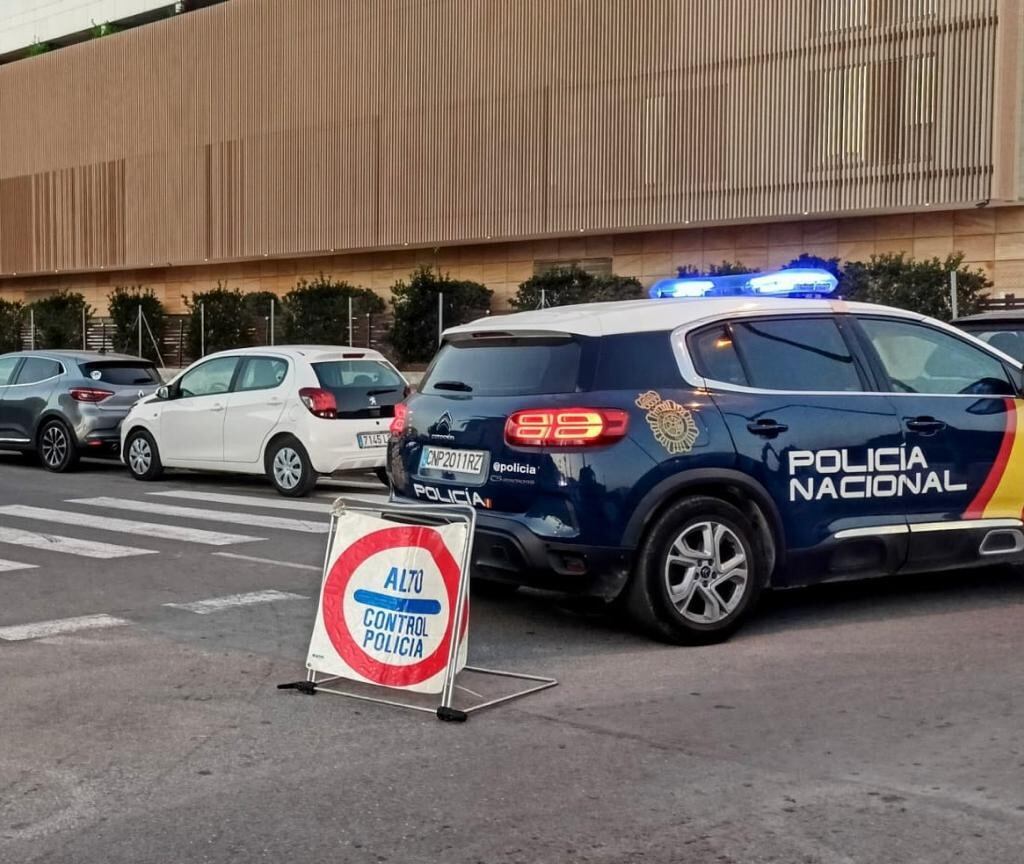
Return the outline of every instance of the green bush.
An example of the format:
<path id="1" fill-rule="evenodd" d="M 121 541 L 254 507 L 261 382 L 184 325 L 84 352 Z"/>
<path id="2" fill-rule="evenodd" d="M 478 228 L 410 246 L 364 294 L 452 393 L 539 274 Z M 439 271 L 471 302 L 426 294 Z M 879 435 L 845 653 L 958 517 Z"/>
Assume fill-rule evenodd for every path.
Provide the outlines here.
<path id="1" fill-rule="evenodd" d="M 243 306 L 245 318 L 253 332 L 257 342 L 270 343 L 270 305 L 272 301 L 275 305 L 275 342 L 280 343 L 283 324 L 282 319 L 282 301 L 273 291 L 256 291 L 243 294 Z"/>
<path id="2" fill-rule="evenodd" d="M 283 299 L 284 313 L 284 333 L 288 342 L 311 344 L 346 344 L 350 341 L 348 327 L 349 301 L 351 297 L 353 315 L 378 314 L 384 312 L 386 307 L 384 300 L 371 290 L 354 286 L 321 274 L 312 281 L 301 280 Z"/>
<path id="3" fill-rule="evenodd" d="M 56 349 L 69 348 L 81 348 L 83 339 L 83 310 L 85 314 L 85 325 L 87 326 L 95 311 L 86 301 L 82 294 L 61 289 L 50 297 L 34 301 L 30 307 L 33 311 L 36 332 L 35 347 Z"/>
<path id="4" fill-rule="evenodd" d="M 252 343 L 250 331 L 253 325 L 244 295 L 239 289 L 229 289 L 219 281 L 216 288 L 205 292 L 194 292 L 190 298 L 184 298 L 190 315 L 188 342 L 189 355 L 197 359 L 203 354 L 202 345 L 203 322 L 205 319 L 205 355 L 218 351 L 248 346 Z"/>
<path id="5" fill-rule="evenodd" d="M 125 353 L 134 354 L 138 352 L 139 307 L 141 306 L 145 321 L 142 326 L 142 342 L 143 356 L 154 361 L 160 360 L 153 339 L 159 344 L 162 340 L 166 318 L 164 305 L 151 289 L 139 285 L 115 287 L 107 297 L 109 314 L 113 321 L 114 331 L 114 346 L 116 350 Z"/>
<path id="6" fill-rule="evenodd" d="M 10 301 L 0 300 L 0 353 L 21 350 L 23 345 L 21 332 L 25 317 L 23 304 L 17 301 Z"/>
<path id="7" fill-rule="evenodd" d="M 963 267 L 963 254 L 950 255 L 944 261 L 937 258 L 918 261 L 906 257 L 903 253 L 872 255 L 868 262 L 848 262 L 843 269 L 838 292 L 844 299 L 876 303 L 903 308 L 948 321 L 952 318 L 949 272 L 957 271 L 958 291 L 958 314 L 967 315 L 979 311 L 983 297 L 992 286 L 991 281 L 981 272 Z"/>
<path id="8" fill-rule="evenodd" d="M 839 257 L 824 258 L 804 252 L 784 265 L 782 269 L 804 268 L 821 269 L 832 274 L 837 280 L 841 278 L 843 265 Z"/>
<path id="9" fill-rule="evenodd" d="M 635 299 L 644 296 L 643 285 L 635 278 L 612 275 L 595 275 L 577 266 L 553 268 L 534 276 L 520 284 L 515 297 L 510 302 L 510 306 L 519 311 L 540 308 L 543 300 L 543 306 L 560 306 L 580 303 Z"/>
<path id="10" fill-rule="evenodd" d="M 401 280 L 391 287 L 394 321 L 388 339 L 402 362 L 427 363 L 436 351 L 438 342 L 438 294 L 443 292 L 443 326 L 448 327 L 462 323 L 489 310 L 493 292 L 484 285 L 472 281 L 456 280 L 429 266 L 421 266 L 412 273 L 407 281 Z"/>
<path id="11" fill-rule="evenodd" d="M 706 269 L 701 269 L 692 265 L 685 265 L 676 267 L 678 278 L 685 278 L 697 276 L 718 276 L 739 275 L 759 272 L 758 268 L 749 267 L 741 262 L 723 261 L 719 264 L 712 264 Z"/>

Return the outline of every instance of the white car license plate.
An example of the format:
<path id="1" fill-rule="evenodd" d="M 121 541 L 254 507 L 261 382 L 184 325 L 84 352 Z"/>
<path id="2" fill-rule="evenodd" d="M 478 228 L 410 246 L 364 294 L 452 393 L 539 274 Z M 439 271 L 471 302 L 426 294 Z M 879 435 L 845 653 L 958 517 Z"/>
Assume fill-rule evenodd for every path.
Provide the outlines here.
<path id="1" fill-rule="evenodd" d="M 360 433 L 357 438 L 358 446 L 362 448 L 383 447 L 387 445 L 390 433 L 388 432 L 370 432 L 368 433 Z"/>
<path id="2" fill-rule="evenodd" d="M 421 470 L 449 471 L 456 474 L 481 475 L 484 469 L 484 460 L 487 455 L 486 451 L 461 450 L 428 446 L 424 448 L 421 464 Z"/>

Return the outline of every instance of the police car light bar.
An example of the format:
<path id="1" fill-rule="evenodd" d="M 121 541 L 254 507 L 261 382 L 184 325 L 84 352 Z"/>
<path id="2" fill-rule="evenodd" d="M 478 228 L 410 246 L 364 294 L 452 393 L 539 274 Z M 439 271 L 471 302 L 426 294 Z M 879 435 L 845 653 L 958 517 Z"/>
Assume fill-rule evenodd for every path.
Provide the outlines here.
<path id="1" fill-rule="evenodd" d="M 652 286 L 649 293 L 652 298 L 690 298 L 724 296 L 761 296 L 820 297 L 832 295 L 838 284 L 836 277 L 827 271 L 816 268 L 792 268 L 766 273 L 761 273 L 668 279 L 661 280 Z"/>

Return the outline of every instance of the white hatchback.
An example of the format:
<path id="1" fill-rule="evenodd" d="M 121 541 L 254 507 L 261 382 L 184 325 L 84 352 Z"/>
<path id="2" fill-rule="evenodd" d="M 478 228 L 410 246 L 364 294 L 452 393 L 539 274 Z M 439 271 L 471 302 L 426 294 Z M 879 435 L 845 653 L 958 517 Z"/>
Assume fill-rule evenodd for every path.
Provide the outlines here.
<path id="1" fill-rule="evenodd" d="M 389 426 L 396 406 L 408 394 L 408 384 L 396 368 L 375 350 L 333 346 L 279 346 L 242 349 L 211 354 L 191 365 L 153 395 L 136 403 L 121 426 L 121 456 L 134 477 L 141 480 L 155 480 L 167 467 L 266 475 L 281 494 L 294 497 L 310 493 L 318 476 L 351 469 L 375 469 L 383 481 Z"/>

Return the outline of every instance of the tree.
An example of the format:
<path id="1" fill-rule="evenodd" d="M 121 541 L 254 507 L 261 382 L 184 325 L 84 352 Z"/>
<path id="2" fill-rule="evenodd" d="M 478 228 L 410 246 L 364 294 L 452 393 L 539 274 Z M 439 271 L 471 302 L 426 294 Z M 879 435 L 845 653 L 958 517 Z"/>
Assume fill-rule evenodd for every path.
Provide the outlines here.
<path id="1" fill-rule="evenodd" d="M 253 291 L 243 294 L 243 303 L 244 315 L 249 327 L 253 330 L 256 340 L 270 344 L 270 312 L 271 302 L 275 307 L 275 342 L 281 342 L 278 336 L 282 331 L 282 322 L 280 318 L 283 310 L 281 300 L 273 291 Z"/>
<path id="2" fill-rule="evenodd" d="M 907 309 L 947 321 L 952 318 L 949 277 L 950 271 L 956 271 L 958 287 L 958 314 L 965 315 L 979 311 L 983 297 L 993 285 L 983 272 L 963 267 L 963 253 L 948 256 L 945 261 L 935 258 L 918 261 L 908 258 L 902 253 L 888 254 L 872 255 L 868 262 L 848 262 L 843 271 L 838 293 L 846 300 L 870 302 Z"/>
<path id="3" fill-rule="evenodd" d="M 24 308 L 21 302 L 0 300 L 0 353 L 20 350 L 23 346 L 22 337 L 22 329 L 24 317 Z"/>
<path id="4" fill-rule="evenodd" d="M 163 304 L 150 287 L 146 288 L 140 285 L 116 286 L 107 297 L 109 313 L 115 330 L 114 345 L 117 351 L 133 354 L 138 351 L 139 308 L 141 307 L 144 321 L 142 325 L 142 350 L 143 356 L 153 360 L 160 360 L 153 340 L 159 345 L 163 337 L 166 315 Z"/>
<path id="5" fill-rule="evenodd" d="M 283 299 L 286 339 L 291 342 L 314 344 L 346 344 L 350 341 L 348 329 L 349 300 L 351 300 L 353 316 L 384 313 L 386 306 L 384 300 L 372 290 L 355 286 L 343 281 L 337 281 L 321 273 L 316 279 L 309 281 L 302 279 Z"/>
<path id="6" fill-rule="evenodd" d="M 636 278 L 611 275 L 596 275 L 574 265 L 566 267 L 556 267 L 535 275 L 520 284 L 516 295 L 509 303 L 515 310 L 523 311 L 548 306 L 560 306 L 578 303 L 636 299 L 643 296 L 643 286 Z"/>
<path id="7" fill-rule="evenodd" d="M 841 261 L 838 257 L 824 258 L 803 252 L 796 258 L 784 265 L 782 269 L 805 268 L 825 270 L 835 276 L 837 280 L 841 278 L 843 269 Z"/>
<path id="8" fill-rule="evenodd" d="M 245 303 L 245 296 L 239 289 L 228 289 L 224 283 L 218 282 L 216 288 L 205 292 L 194 292 L 190 298 L 185 298 L 185 304 L 190 313 L 188 345 L 191 356 L 197 358 L 204 353 L 203 335 L 205 330 L 205 353 L 247 346 L 252 342 L 250 331 L 253 325 Z"/>
<path id="9" fill-rule="evenodd" d="M 70 348 L 81 348 L 83 339 L 83 322 L 86 328 L 95 311 L 86 301 L 82 294 L 61 289 L 51 296 L 33 302 L 30 307 L 33 311 L 36 331 L 36 346 L 53 349 Z"/>
<path id="10" fill-rule="evenodd" d="M 678 278 L 685 278 L 697 276 L 716 276 L 739 275 L 759 272 L 757 268 L 748 267 L 741 262 L 723 261 L 719 264 L 713 264 L 703 270 L 692 265 L 685 265 L 677 267 Z"/>
<path id="11" fill-rule="evenodd" d="M 390 342 L 403 362 L 427 362 L 436 351 L 438 342 L 438 295 L 443 293 L 443 326 L 453 326 L 482 315 L 489 309 L 493 292 L 485 286 L 475 282 L 455 279 L 425 264 L 416 269 L 407 280 L 399 280 L 391 287 L 394 321 L 389 336 Z"/>

